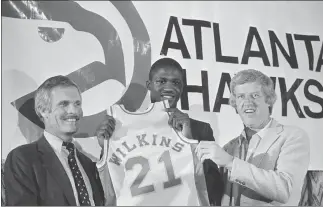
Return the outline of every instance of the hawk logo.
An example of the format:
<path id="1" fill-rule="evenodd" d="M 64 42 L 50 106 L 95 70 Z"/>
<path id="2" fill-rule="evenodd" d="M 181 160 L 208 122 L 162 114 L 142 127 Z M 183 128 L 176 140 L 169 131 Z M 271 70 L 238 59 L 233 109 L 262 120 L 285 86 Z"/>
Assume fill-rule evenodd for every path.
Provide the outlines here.
<path id="1" fill-rule="evenodd" d="M 128 110 L 133 111 L 139 108 L 145 98 L 147 91 L 145 84 L 151 64 L 151 58 L 150 39 L 146 28 L 138 12 L 132 2 L 128 1 L 94 2 L 50 1 L 30 2 L 6 1 L 2 2 L 3 12 L 2 16 L 14 18 L 26 24 L 33 23 L 39 24 L 37 29 L 40 45 L 47 44 L 46 47 L 51 48 L 63 44 L 69 34 L 67 30 L 62 28 L 44 26 L 44 21 L 63 22 L 81 35 L 89 34 L 95 37 L 103 51 L 102 61 L 95 60 L 75 69 L 69 73 L 62 73 L 73 80 L 79 87 L 83 96 L 85 92 L 109 80 L 114 80 L 120 83 L 127 88 L 126 92 L 120 97 L 115 102 L 125 105 Z M 43 123 L 39 120 L 34 110 L 34 90 L 15 100 L 11 104 L 19 111 L 18 126 L 29 142 L 35 140 L 35 134 L 39 134 L 43 127 Z M 132 54 L 133 64 L 131 80 L 126 80 L 126 68 L 125 53 L 131 51 L 125 51 L 121 41 L 120 35 L 112 25 L 108 19 L 112 19 L 116 16 L 103 16 L 99 14 L 108 3 L 117 9 L 128 26 L 132 36 L 133 50 Z M 105 114 L 105 110 L 85 117 L 81 121 L 79 133 L 75 137 L 89 137 L 94 136 L 94 129 L 102 119 Z M 43 78 L 41 74 L 51 74 L 55 75 L 62 74 L 57 71 L 37 71 L 34 75 L 29 71 L 25 71 L 25 73 L 32 77 L 37 76 L 37 84 L 40 84 L 52 75 L 47 75 Z M 39 56 L 44 55 L 55 57 L 48 49 L 39 51 Z M 98 96 L 108 96 L 114 93 L 114 88 L 112 88 L 104 94 L 95 94 Z M 87 6 L 84 4 L 90 4 L 95 5 L 97 9 Z M 92 108 L 96 108 L 96 103 L 91 103 Z M 68 43 L 64 43 L 66 50 L 68 50 Z M 78 65 L 82 65 L 82 59 L 80 58 Z M 22 41 L 32 41 L 27 38 Z M 36 62 L 42 60 L 30 60 Z M 19 87 L 24 87 L 24 85 L 19 85 Z M 75 56 L 78 54 L 70 54 Z M 35 127 L 35 124 L 40 127 Z"/>

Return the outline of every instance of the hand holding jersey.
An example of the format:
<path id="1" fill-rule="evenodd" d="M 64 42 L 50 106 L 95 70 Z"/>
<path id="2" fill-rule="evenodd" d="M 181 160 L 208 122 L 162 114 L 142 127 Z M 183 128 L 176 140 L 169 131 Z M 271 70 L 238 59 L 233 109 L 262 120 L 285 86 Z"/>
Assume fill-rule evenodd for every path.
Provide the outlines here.
<path id="1" fill-rule="evenodd" d="M 198 145 L 195 150 L 195 152 L 200 160 L 203 162 L 207 159 L 209 159 L 216 163 L 217 163 L 218 166 L 222 167 L 226 167 L 230 169 L 230 165 L 232 165 L 233 160 L 233 156 L 232 156 L 229 154 L 214 141 L 201 141 Z"/>
<path id="2" fill-rule="evenodd" d="M 99 144 L 103 151 L 104 144 L 104 140 L 108 140 L 112 135 L 115 129 L 116 122 L 114 118 L 114 117 L 111 116 L 107 114 L 104 121 L 102 122 L 101 122 L 96 131 L 96 134 L 98 141 Z M 102 151 L 101 154 L 102 156 Z"/>
<path id="3" fill-rule="evenodd" d="M 182 112 L 178 109 L 176 108 L 166 108 L 165 110 L 169 115 L 169 119 L 168 124 L 176 130 L 180 132 L 186 137 L 190 139 L 192 139 L 192 134 L 190 126 L 190 120 L 188 114 Z"/>
<path id="4" fill-rule="evenodd" d="M 194 154 L 194 147 L 189 143 L 197 143 L 196 140 L 187 139 L 179 132 L 168 126 L 170 122 L 176 127 L 180 127 L 187 132 L 189 128 L 184 114 L 173 111 L 168 116 L 165 112 L 164 104 L 168 101 L 153 103 L 147 111 L 134 113 L 126 111 L 122 106 L 116 105 L 111 108 L 111 114 L 116 120 L 115 130 L 109 141 L 104 140 L 104 152 L 101 161 L 97 164 L 103 184 L 108 203 L 114 205 L 209 205 L 202 165 Z M 105 130 L 110 130 L 114 127 L 106 127 Z"/>

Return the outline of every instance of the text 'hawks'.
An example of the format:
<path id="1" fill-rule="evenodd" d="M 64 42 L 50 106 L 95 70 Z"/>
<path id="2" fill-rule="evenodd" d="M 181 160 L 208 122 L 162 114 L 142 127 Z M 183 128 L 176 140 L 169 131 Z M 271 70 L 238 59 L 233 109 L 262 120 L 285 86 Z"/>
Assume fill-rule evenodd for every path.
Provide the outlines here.
<path id="1" fill-rule="evenodd" d="M 147 135 L 146 133 L 139 135 L 137 135 L 136 138 L 137 143 L 130 146 L 129 145 L 126 140 L 121 145 L 121 147 L 116 149 L 112 154 L 110 160 L 109 158 L 109 162 L 113 163 L 119 166 L 122 161 L 121 157 L 122 158 L 125 158 L 127 154 L 128 153 L 138 148 L 139 147 L 140 148 L 150 146 L 161 146 L 165 147 L 170 148 L 177 152 L 180 152 L 184 146 L 184 144 L 179 142 L 174 143 L 176 144 L 171 144 L 172 140 L 171 138 L 167 138 L 163 136 L 159 136 L 156 134 L 152 134 L 152 139 L 150 138 L 148 142 L 147 139 Z"/>

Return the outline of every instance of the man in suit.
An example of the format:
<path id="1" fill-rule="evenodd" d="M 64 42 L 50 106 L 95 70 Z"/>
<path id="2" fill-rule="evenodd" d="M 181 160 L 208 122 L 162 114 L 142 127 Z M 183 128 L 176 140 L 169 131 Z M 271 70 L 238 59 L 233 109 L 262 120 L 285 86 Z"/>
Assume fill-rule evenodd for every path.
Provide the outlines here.
<path id="1" fill-rule="evenodd" d="M 6 160 L 4 170 L 4 180 L 6 188 L 6 205 L 56 205 L 61 206 L 104 205 L 104 193 L 96 166 L 93 162 L 74 147 L 73 134 L 78 130 L 78 123 L 83 115 L 81 94 L 75 83 L 66 77 L 62 76 L 56 76 L 46 80 L 37 90 L 35 94 L 35 111 L 45 125 L 45 129 L 42 137 L 35 142 L 20 146 L 11 151 Z"/>
<path id="2" fill-rule="evenodd" d="M 189 118 L 188 114 L 182 112 L 177 108 L 177 103 L 183 91 L 183 74 L 181 65 L 173 59 L 169 58 L 163 58 L 156 61 L 152 66 L 149 75 L 149 79 L 146 86 L 150 91 L 150 97 L 152 103 L 160 101 L 163 99 L 168 99 L 170 107 L 167 111 L 171 113 L 169 120 L 169 124 L 176 129 L 181 131 L 187 137 L 195 139 L 200 141 L 205 140 L 214 141 L 213 131 L 209 124 Z M 218 168 L 216 164 L 208 160 L 203 163 L 203 168 L 210 205 L 221 205 L 221 201 L 224 185 Z M 107 120 L 101 123 L 101 129 L 98 130 L 98 137 L 100 145 L 103 146 L 103 137 L 109 137 L 112 135 L 115 125 L 114 117 L 107 116 Z"/>
<path id="3" fill-rule="evenodd" d="M 302 186 L 309 164 L 309 140 L 305 132 L 300 128 L 293 126 L 282 125 L 274 119 L 270 117 L 276 98 L 273 82 L 270 78 L 259 71 L 250 69 L 238 72 L 231 81 L 230 86 L 231 92 L 230 103 L 238 112 L 244 125 L 244 130 L 240 135 L 228 143 L 222 148 L 214 142 L 200 142 L 196 150 L 201 160 L 210 159 L 222 167 L 224 177 L 226 181 L 225 186 L 225 192 L 222 201 L 222 205 L 228 205 L 232 206 L 247 205 L 251 206 L 258 205 L 297 205 L 300 199 Z"/>

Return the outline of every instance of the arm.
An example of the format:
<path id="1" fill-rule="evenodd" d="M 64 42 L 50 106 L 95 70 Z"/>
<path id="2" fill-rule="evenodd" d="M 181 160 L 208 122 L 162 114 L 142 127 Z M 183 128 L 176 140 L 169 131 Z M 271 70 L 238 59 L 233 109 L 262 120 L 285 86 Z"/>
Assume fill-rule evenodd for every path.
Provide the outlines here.
<path id="1" fill-rule="evenodd" d="M 105 203 L 105 205 L 110 206 L 116 206 L 116 197 L 112 181 L 107 162 L 108 162 L 107 158 L 108 154 L 109 144 L 109 140 L 105 140 L 102 144 L 101 146 L 102 148 L 101 156 L 100 160 L 96 164 L 104 191 Z"/>
<path id="2" fill-rule="evenodd" d="M 209 186 L 209 191 L 213 194 L 212 199 L 212 205 L 220 206 L 221 204 L 222 197 L 224 192 L 224 183 L 218 167 L 216 163 L 215 163 L 210 160 L 206 160 L 204 169 L 205 171 L 207 181 L 212 183 L 213 184 Z M 205 140 L 214 141 L 213 131 L 210 125 L 211 124 L 206 124 L 205 127 L 205 131 L 206 137 L 205 135 Z"/>
<path id="3" fill-rule="evenodd" d="M 204 163 L 204 168 L 205 178 L 207 182 L 207 187 L 209 196 L 210 204 L 213 205 L 219 206 L 221 205 L 221 201 L 224 191 L 224 182 L 220 173 L 220 171 L 216 163 L 215 163 L 210 160 L 205 160 Z M 200 138 L 201 140 L 214 141 L 213 131 L 210 125 L 211 124 L 202 124 L 204 125 L 203 134 L 201 132 L 201 136 Z M 191 130 L 194 131 L 196 130 Z"/>
<path id="4" fill-rule="evenodd" d="M 104 166 L 98 169 L 98 170 L 103 188 L 104 189 L 105 205 L 108 206 L 116 206 L 116 197 L 113 185 L 107 164 L 104 165 Z"/>
<path id="5" fill-rule="evenodd" d="M 213 134 L 213 131 L 210 125 L 210 124 L 203 122 L 190 118 L 190 123 L 191 133 L 193 137 L 193 139 L 200 141 L 204 140 L 205 141 L 215 141 Z"/>
<path id="6" fill-rule="evenodd" d="M 103 148 L 104 150 L 104 140 L 110 140 L 108 139 L 112 136 L 115 129 L 116 124 L 116 120 L 115 119 L 112 115 L 112 107 L 111 107 L 107 110 L 106 114 L 107 113 L 104 117 L 104 119 L 98 126 L 95 133 L 96 136 L 99 144 L 101 148 L 100 156 L 100 160 L 101 160 L 104 153 Z"/>
<path id="7" fill-rule="evenodd" d="M 33 174 L 32 170 L 31 163 L 28 163 L 24 158 L 26 157 L 19 150 L 19 148 L 10 152 L 6 160 L 4 168 L 4 181 L 6 188 L 5 192 L 6 200 L 6 205 L 39 205 L 38 200 L 38 195 L 36 187 L 37 186 L 35 182 L 32 178 Z"/>
<path id="8" fill-rule="evenodd" d="M 104 119 L 99 125 L 95 133 L 97 137 L 99 145 L 100 145 L 101 149 L 100 155 L 100 159 L 96 164 L 104 191 L 105 203 L 105 205 L 110 206 L 115 206 L 116 204 L 116 197 L 113 185 L 108 167 L 107 162 L 107 157 L 108 153 L 109 145 L 108 145 L 110 137 L 111 137 L 115 129 L 116 123 L 116 121 L 112 115 L 113 115 L 112 111 L 112 107 L 110 107 L 107 111 L 107 113 Z"/>
<path id="9" fill-rule="evenodd" d="M 282 203 L 286 203 L 288 201 L 293 189 L 294 183 L 304 179 L 309 163 L 309 140 L 307 136 L 303 131 L 298 130 L 285 141 L 282 147 L 274 170 L 267 170 L 259 168 L 252 164 L 237 158 L 234 158 L 229 179 L 232 181 L 237 181 L 241 184 L 267 198 Z"/>

